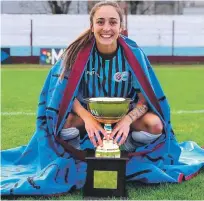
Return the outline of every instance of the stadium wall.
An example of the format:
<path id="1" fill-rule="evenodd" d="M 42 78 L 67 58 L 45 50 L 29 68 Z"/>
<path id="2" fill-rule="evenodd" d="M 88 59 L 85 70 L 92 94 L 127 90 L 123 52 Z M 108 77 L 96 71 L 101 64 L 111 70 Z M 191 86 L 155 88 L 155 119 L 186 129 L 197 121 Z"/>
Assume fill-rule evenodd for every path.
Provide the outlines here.
<path id="1" fill-rule="evenodd" d="M 2 14 L 1 37 L 1 54 L 3 59 L 2 63 L 39 63 L 43 48 L 52 51 L 52 49 L 65 49 L 78 35 L 89 27 L 89 15 L 10 15 Z M 152 62 L 162 63 L 165 62 L 204 62 L 204 16 L 162 16 L 128 15 L 128 31 L 129 37 L 136 41 L 138 45 L 142 48 Z"/>

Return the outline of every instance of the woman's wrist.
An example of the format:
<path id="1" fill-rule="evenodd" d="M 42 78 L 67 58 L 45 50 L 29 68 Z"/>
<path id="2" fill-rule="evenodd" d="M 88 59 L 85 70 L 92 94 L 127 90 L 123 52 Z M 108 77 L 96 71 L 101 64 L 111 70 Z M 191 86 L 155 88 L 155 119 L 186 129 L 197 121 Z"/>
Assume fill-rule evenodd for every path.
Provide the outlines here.
<path id="1" fill-rule="evenodd" d="M 128 114 L 125 116 L 127 123 L 128 121 L 129 125 L 131 125 L 133 121 L 132 117 Z"/>
<path id="2" fill-rule="evenodd" d="M 79 115 L 84 122 L 90 118 L 91 116 L 92 118 L 92 114 L 84 108 L 81 108 L 80 112 L 78 112 L 78 117 Z"/>

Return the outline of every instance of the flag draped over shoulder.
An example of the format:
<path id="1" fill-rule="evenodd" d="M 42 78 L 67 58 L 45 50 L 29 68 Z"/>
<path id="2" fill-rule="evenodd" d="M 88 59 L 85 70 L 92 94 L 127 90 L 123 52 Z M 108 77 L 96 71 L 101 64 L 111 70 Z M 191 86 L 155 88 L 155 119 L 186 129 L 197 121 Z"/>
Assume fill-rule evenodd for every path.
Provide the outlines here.
<path id="1" fill-rule="evenodd" d="M 71 110 L 74 98 L 77 96 L 79 84 L 93 47 L 93 42 L 82 49 L 78 55 L 75 63 L 71 72 L 62 79 L 59 78 L 62 70 L 60 60 L 53 66 L 48 75 L 40 95 L 38 107 L 36 126 L 36 130 L 28 145 L 7 150 L 1 151 L 2 162 L 1 167 L 1 191 L 2 195 L 51 195 L 69 192 L 72 188 L 81 189 L 86 182 L 86 170 L 87 166 L 85 161 L 77 160 L 72 151 L 63 146 L 58 137 L 67 117 Z M 166 98 L 150 64 L 146 56 L 136 43 L 128 38 L 121 36 L 118 40 L 124 51 L 126 59 L 132 68 L 135 77 L 138 81 L 141 91 L 148 102 L 151 108 L 161 119 L 164 125 L 164 132 L 160 137 L 150 144 L 137 148 L 134 153 L 129 153 L 129 159 L 126 170 L 126 177 L 127 181 L 131 181 L 136 180 L 147 183 L 152 183 L 171 182 L 175 183 L 190 179 L 197 174 L 204 164 L 204 150 L 198 146 L 195 142 L 184 142 L 180 144 L 176 141 L 171 124 L 170 117 L 170 109 Z M 93 146 L 86 134 L 80 143 L 82 151 Z M 83 152 L 76 152 L 80 155 Z"/>

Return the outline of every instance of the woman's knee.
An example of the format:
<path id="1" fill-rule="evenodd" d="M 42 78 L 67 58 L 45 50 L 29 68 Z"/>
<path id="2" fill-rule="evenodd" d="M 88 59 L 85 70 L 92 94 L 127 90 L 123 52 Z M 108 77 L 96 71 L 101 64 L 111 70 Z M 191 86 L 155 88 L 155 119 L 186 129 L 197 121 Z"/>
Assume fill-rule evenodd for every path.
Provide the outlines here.
<path id="1" fill-rule="evenodd" d="M 162 122 L 158 116 L 154 114 L 151 115 L 147 118 L 145 124 L 147 129 L 147 133 L 148 132 L 152 134 L 161 134 L 163 130 L 163 126 Z"/>
<path id="2" fill-rule="evenodd" d="M 65 123 L 63 127 L 65 129 L 72 127 L 72 123 L 75 115 L 72 113 L 70 113 L 67 118 Z"/>
<path id="3" fill-rule="evenodd" d="M 64 128 L 68 128 L 75 127 L 79 128 L 84 126 L 84 122 L 83 121 L 80 117 L 73 113 L 70 113 L 68 116 L 66 121 L 63 127 Z"/>

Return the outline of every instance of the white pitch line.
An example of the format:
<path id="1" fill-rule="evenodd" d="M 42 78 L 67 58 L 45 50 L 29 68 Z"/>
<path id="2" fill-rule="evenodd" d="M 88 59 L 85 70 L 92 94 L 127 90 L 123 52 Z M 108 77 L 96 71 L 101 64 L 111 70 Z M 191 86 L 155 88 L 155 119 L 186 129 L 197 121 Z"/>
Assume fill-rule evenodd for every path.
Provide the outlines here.
<path id="1" fill-rule="evenodd" d="M 190 110 L 192 111 L 186 110 L 180 110 L 176 111 L 172 111 L 171 113 L 174 114 L 195 114 L 204 113 L 204 110 Z"/>
<path id="2" fill-rule="evenodd" d="M 37 113 L 31 112 L 1 112 L 1 115 L 4 116 L 21 116 L 19 115 L 32 116 L 37 115 Z M 173 111 L 170 113 L 175 114 L 197 114 L 204 113 L 204 110 L 179 110 L 177 111 Z"/>
<path id="3" fill-rule="evenodd" d="M 15 116 L 22 115 L 31 116 L 36 115 L 36 113 L 30 112 L 1 112 L 1 115 L 4 116 Z"/>

